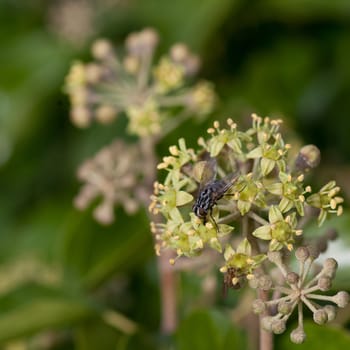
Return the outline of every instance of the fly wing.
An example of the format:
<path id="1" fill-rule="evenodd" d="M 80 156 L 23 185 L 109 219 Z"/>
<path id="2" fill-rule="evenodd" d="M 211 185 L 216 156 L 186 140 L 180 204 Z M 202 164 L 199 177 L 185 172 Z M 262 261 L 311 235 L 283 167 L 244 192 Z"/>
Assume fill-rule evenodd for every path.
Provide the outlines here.
<path id="1" fill-rule="evenodd" d="M 200 176 L 200 181 L 199 190 L 203 189 L 206 185 L 214 180 L 216 176 L 217 172 L 217 163 L 215 158 L 210 158 L 206 161 L 204 161 L 202 172 Z"/>
<path id="2" fill-rule="evenodd" d="M 225 192 L 229 190 L 230 188 L 236 181 L 239 176 L 239 172 L 237 171 L 232 173 L 231 173 L 227 175 L 223 178 L 219 180 L 223 185 L 223 191 Z"/>

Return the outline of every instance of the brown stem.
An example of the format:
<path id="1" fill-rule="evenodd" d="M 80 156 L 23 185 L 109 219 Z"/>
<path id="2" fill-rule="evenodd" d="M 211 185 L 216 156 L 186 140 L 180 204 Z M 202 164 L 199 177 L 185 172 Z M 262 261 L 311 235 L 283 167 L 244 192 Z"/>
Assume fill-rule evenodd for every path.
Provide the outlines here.
<path id="1" fill-rule="evenodd" d="M 270 332 L 264 330 L 262 326 L 262 318 L 268 315 L 268 311 L 264 313 L 260 314 L 259 318 L 260 324 L 260 333 L 259 346 L 259 350 L 273 350 L 273 334 Z M 268 301 L 268 292 L 258 289 L 259 298 L 264 301 Z"/>
<path id="2" fill-rule="evenodd" d="M 176 301 L 176 279 L 175 272 L 168 260 L 173 257 L 173 253 L 169 251 L 164 251 L 161 256 L 157 256 L 157 263 L 159 276 L 161 300 L 161 330 L 163 334 L 170 334 L 175 331 L 177 324 Z M 143 170 L 144 178 L 144 195 L 140 196 L 146 209 L 148 208 L 149 203 L 149 199 L 152 193 L 153 184 L 156 179 L 156 171 L 157 159 L 155 153 L 155 142 L 150 138 L 142 138 L 140 141 L 140 151 L 142 152 L 144 159 L 144 166 Z M 154 222 L 160 222 L 160 217 L 150 213 L 147 209 L 149 219 Z"/>

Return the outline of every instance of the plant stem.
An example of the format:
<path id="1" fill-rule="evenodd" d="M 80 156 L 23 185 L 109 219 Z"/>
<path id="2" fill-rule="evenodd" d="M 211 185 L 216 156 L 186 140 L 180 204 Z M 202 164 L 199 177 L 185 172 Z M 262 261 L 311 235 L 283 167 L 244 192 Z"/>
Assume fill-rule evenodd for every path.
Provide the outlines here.
<path id="1" fill-rule="evenodd" d="M 173 258 L 173 253 L 169 251 L 164 251 L 161 256 L 157 256 L 157 264 L 159 277 L 161 300 L 161 325 L 160 327 L 163 334 L 170 334 L 174 332 L 177 326 L 176 303 L 176 280 L 175 271 L 171 266 L 168 259 Z M 157 159 L 155 153 L 155 142 L 150 138 L 140 138 L 140 148 L 145 160 L 144 175 L 144 180 L 145 194 L 142 198 L 144 206 L 147 210 L 149 203 L 149 199 L 152 193 L 153 184 L 156 179 L 156 171 Z M 159 217 L 147 211 L 150 220 L 156 223 L 160 221 Z"/>
<path id="2" fill-rule="evenodd" d="M 260 329 L 259 350 L 273 350 L 273 334 L 270 332 L 264 330 L 262 326 L 262 322 L 261 321 L 264 316 L 267 316 L 268 310 L 264 313 L 260 314 L 259 319 L 260 323 L 259 325 Z M 267 291 L 259 290 L 258 293 L 259 294 L 259 298 L 263 300 L 264 301 L 268 301 L 268 293 Z"/>

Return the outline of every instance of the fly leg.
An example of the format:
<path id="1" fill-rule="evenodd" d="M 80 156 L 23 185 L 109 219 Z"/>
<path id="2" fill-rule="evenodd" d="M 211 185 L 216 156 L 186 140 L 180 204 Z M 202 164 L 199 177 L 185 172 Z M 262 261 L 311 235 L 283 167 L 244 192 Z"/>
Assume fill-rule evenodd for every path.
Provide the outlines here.
<path id="1" fill-rule="evenodd" d="M 212 214 L 212 209 L 210 209 L 209 214 L 210 218 L 214 225 L 217 232 L 218 233 L 219 233 L 219 229 L 217 224 Z"/>

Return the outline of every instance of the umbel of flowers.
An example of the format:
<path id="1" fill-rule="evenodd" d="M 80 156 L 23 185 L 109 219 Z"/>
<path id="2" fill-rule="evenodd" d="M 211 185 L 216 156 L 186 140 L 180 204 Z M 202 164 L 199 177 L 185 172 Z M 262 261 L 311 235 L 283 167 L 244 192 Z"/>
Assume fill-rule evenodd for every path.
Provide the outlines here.
<path id="1" fill-rule="evenodd" d="M 83 128 L 89 126 L 93 120 L 103 124 L 113 123 L 118 114 L 125 113 L 128 119 L 128 131 L 141 137 L 160 134 L 166 130 L 178 125 L 179 120 L 192 116 L 201 117 L 211 112 L 216 98 L 214 94 L 212 85 L 206 81 L 200 81 L 194 84 L 189 83 L 200 67 L 199 57 L 190 52 L 185 45 L 180 43 L 172 46 L 167 54 L 163 55 L 158 61 L 154 62 L 155 50 L 158 44 L 159 38 L 157 32 L 151 28 L 146 28 L 139 32 L 132 33 L 126 38 L 124 53 L 117 54 L 110 41 L 103 39 L 97 40 L 92 47 L 92 54 L 95 60 L 90 63 L 74 62 L 66 79 L 65 90 L 69 95 L 72 106 L 71 113 L 71 118 L 74 124 Z M 176 121 L 171 119 L 176 114 Z"/>
<path id="2" fill-rule="evenodd" d="M 78 178 L 84 183 L 75 200 L 75 206 L 82 210 L 88 207 L 97 198 L 101 198 L 94 211 L 94 218 L 102 224 L 111 224 L 115 218 L 115 206 L 122 205 L 127 213 L 132 214 L 148 201 L 149 193 L 153 189 L 148 185 L 154 181 L 154 171 L 156 162 L 155 149 L 157 142 L 182 123 L 186 118 L 193 117 L 202 118 L 213 110 L 216 98 L 212 84 L 206 81 L 195 81 L 195 77 L 200 65 L 200 59 L 188 49 L 186 45 L 179 43 L 172 46 L 169 51 L 157 60 L 155 53 L 159 39 L 158 34 L 153 28 L 148 28 L 129 34 L 125 41 L 125 47 L 117 53 L 111 42 L 105 39 L 99 39 L 92 44 L 93 62 L 85 63 L 79 61 L 72 64 L 66 79 L 64 88 L 71 102 L 70 120 L 78 127 L 87 128 L 94 122 L 107 125 L 113 123 L 119 115 L 127 118 L 127 132 L 137 136 L 133 143 L 117 140 L 101 149 L 97 154 L 84 162 L 78 171 Z"/>
<path id="3" fill-rule="evenodd" d="M 185 140 L 180 139 L 178 144 L 169 148 L 170 154 L 164 158 L 157 168 L 166 172 L 164 181 L 155 183 L 150 209 L 155 214 L 161 214 L 164 221 L 150 224 L 156 239 L 155 251 L 160 255 L 164 249 L 173 249 L 178 257 L 169 262 L 173 264 L 177 258 L 198 256 L 206 249 L 214 249 L 221 260 L 221 269 L 226 287 L 239 288 L 249 279 L 251 285 L 264 290 L 272 289 L 273 283 L 268 272 L 275 265 L 279 267 L 288 286 L 280 289 L 286 296 L 267 303 L 259 300 L 260 312 L 266 316 L 262 319 L 267 330 L 279 333 L 283 332 L 285 323 L 293 309 L 297 307 L 301 316 L 303 303 L 313 311 L 315 322 L 323 323 L 333 318 L 334 306 L 321 309 L 310 299 L 329 298 L 314 294 L 316 290 L 327 291 L 335 274 L 326 267 L 316 276 L 309 281 L 309 269 L 315 258 L 315 248 L 299 248 L 296 253 L 301 265 L 299 275 L 291 272 L 285 266 L 291 258 L 288 252 L 304 244 L 303 225 L 314 217 L 320 227 L 330 214 L 341 215 L 343 198 L 338 195 L 340 189 L 333 180 L 319 189 L 312 189 L 305 181 L 305 175 L 319 164 L 320 153 L 316 146 L 308 145 L 301 148 L 294 157 L 290 153 L 291 145 L 285 142 L 280 131 L 281 121 L 262 118 L 254 114 L 252 118 L 252 125 L 247 131 L 240 131 L 232 119 L 227 119 L 227 127 L 221 127 L 217 121 L 208 130 L 209 138 L 199 138 L 197 150 L 187 148 Z M 200 196 L 206 198 L 205 217 L 198 217 L 192 208 Z M 337 306 L 344 307 L 349 299 L 345 291 L 330 298 Z M 289 304 L 288 312 L 273 311 L 272 304 L 277 305 L 280 301 Z M 301 342 L 306 338 L 299 335 L 303 332 L 301 322 L 298 329 L 291 338 L 293 342 Z M 226 183 L 224 192 L 219 194 L 215 191 L 220 183 Z M 305 253 L 304 260 L 300 260 L 301 251 Z M 327 265 L 337 263 L 332 258 Z M 209 187 L 209 197 L 204 193 Z M 284 255 L 289 255 L 283 263 Z"/>

